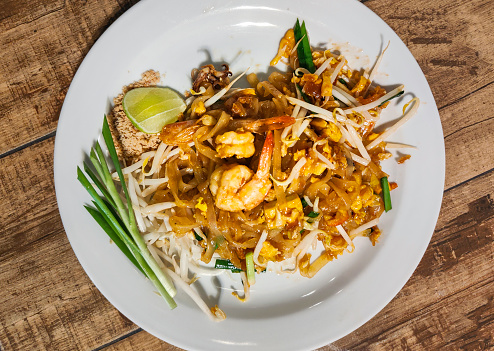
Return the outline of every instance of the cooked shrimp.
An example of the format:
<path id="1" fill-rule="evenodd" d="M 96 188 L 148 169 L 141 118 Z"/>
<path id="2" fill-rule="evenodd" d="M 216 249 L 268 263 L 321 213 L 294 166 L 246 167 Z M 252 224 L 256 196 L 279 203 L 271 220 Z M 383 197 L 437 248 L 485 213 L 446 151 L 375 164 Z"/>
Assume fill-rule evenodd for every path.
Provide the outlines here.
<path id="1" fill-rule="evenodd" d="M 242 128 L 245 130 L 255 133 L 263 133 L 272 130 L 282 129 L 291 125 L 295 123 L 295 118 L 288 116 L 279 116 L 277 117 L 273 117 L 261 119 L 254 120 L 250 119 L 235 119 L 230 122 L 229 125 L 230 128 L 235 128 L 237 129 Z"/>
<path id="2" fill-rule="evenodd" d="M 271 163 L 271 159 L 274 143 L 272 132 L 268 132 L 260 157 L 258 169 L 255 174 L 247 166 L 235 164 L 218 168 L 211 176 L 210 190 L 215 197 L 215 203 L 218 208 L 226 211 L 235 212 L 245 210 L 250 210 L 262 203 L 272 186 L 269 176 L 269 172 Z"/>
<path id="3" fill-rule="evenodd" d="M 231 131 L 217 136 L 215 140 L 217 145 L 216 150 L 218 154 L 221 158 L 225 158 L 235 156 L 238 158 L 247 158 L 252 156 L 255 152 L 254 139 L 254 135 L 249 132 L 235 132 Z"/>
<path id="4" fill-rule="evenodd" d="M 160 138 L 165 144 L 170 145 L 176 145 L 189 143 L 193 140 L 193 136 L 197 130 L 202 126 L 196 122 L 200 120 L 189 120 L 187 121 L 178 122 L 170 124 L 164 126 L 160 134 Z"/>

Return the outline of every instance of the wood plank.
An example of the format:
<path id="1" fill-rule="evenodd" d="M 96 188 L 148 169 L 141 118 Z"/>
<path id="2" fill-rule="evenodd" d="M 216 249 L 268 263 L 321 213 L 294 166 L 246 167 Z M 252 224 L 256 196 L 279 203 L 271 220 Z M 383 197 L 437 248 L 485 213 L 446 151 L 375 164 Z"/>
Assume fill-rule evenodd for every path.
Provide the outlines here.
<path id="1" fill-rule="evenodd" d="M 54 191 L 53 176 L 53 137 L 9 156 L 0 159 L 0 197 L 2 201 L 2 210 L 0 214 L 0 285 L 2 289 L 0 300 L 0 343 L 9 349 L 47 349 L 56 350 L 77 348 L 86 349 L 95 347 L 124 334 L 136 327 L 108 303 L 91 282 L 76 259 L 65 234 L 59 215 Z"/>
<path id="2" fill-rule="evenodd" d="M 457 101 L 441 109 L 440 114 L 445 138 L 446 160 L 446 178 L 445 185 L 446 189 L 461 183 L 471 178 L 472 176 L 480 174 L 494 168 L 494 154 L 490 151 L 490 147 L 494 142 L 494 102 L 492 98 L 494 91 L 494 84 L 490 84 L 475 93 Z"/>
<path id="3" fill-rule="evenodd" d="M 493 57 L 494 53 L 494 8 L 491 1 L 479 0 L 464 1 L 460 0 L 419 0 L 411 2 L 388 0 L 365 1 L 365 5 L 378 14 L 400 37 L 411 51 L 424 72 L 434 94 L 438 107 L 445 106 L 470 93 L 494 81 Z"/>
<path id="4" fill-rule="evenodd" d="M 11 155 L 0 159 L 0 199 L 2 199 L 2 211 L 0 211 L 0 252 L 0 259 L 4 259 L 6 255 L 12 254 L 12 250 L 21 245 L 27 245 L 39 238 L 53 234 L 55 230 L 61 230 L 59 215 L 54 190 L 53 167 L 53 157 L 54 137 Z"/>
<path id="5" fill-rule="evenodd" d="M 0 107 L 3 125 L 7 125 L 0 137 L 0 154 L 54 131 L 57 125 L 58 117 L 66 92 L 78 66 L 87 52 L 106 27 L 133 4 L 136 0 L 120 1 L 113 0 L 81 2 L 68 2 L 59 0 L 41 1 L 27 1 L 10 1 L 2 6 L 2 13 L 0 17 L 0 46 L 4 49 L 0 50 Z"/>
<path id="6" fill-rule="evenodd" d="M 109 351 L 124 351 L 131 350 L 136 351 L 143 350 L 151 350 L 174 351 L 182 351 L 183 349 L 177 347 L 169 344 L 157 338 L 150 334 L 145 331 L 140 331 L 126 338 L 108 346 L 100 350 Z"/>
<path id="7" fill-rule="evenodd" d="M 424 309 L 421 315 L 384 331 L 374 338 L 359 343 L 350 349 L 380 350 L 448 350 L 455 351 L 460 349 L 477 350 L 488 350 L 494 348 L 494 321 L 492 315 L 493 301 L 492 286 L 493 280 L 484 283 L 480 283 L 478 287 L 473 287 L 460 292 L 452 297 L 441 300 L 438 304 Z"/>
<path id="8" fill-rule="evenodd" d="M 445 138 L 446 156 L 446 175 L 445 185 L 446 189 L 450 188 L 494 168 L 494 153 L 490 150 L 494 142 L 494 113 L 491 117 L 487 117 L 484 121 L 473 124 L 458 131 Z"/>
<path id="9" fill-rule="evenodd" d="M 2 294 L 0 294 L 0 344 L 9 345 L 9 350 L 67 350 L 72 349 L 85 350 L 94 348 L 131 331 L 135 326 L 109 303 L 94 286 L 78 263 L 64 232 L 60 221 L 53 233 L 26 246 L 14 248 L 8 258 L 0 260 L 0 282 L 2 282 Z"/>

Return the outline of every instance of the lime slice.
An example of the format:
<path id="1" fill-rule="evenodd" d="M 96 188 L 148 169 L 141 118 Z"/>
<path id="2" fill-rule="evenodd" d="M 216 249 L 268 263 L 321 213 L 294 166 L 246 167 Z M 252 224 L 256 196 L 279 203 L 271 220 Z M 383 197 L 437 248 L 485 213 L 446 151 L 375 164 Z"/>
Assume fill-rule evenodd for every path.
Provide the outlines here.
<path id="1" fill-rule="evenodd" d="M 127 116 L 136 128 L 141 131 L 150 134 L 154 134 L 160 132 L 164 125 L 176 122 L 180 114 L 187 108 L 181 96 L 169 88 L 153 87 L 142 87 L 130 90 L 125 95 L 122 102 L 123 108 Z"/>

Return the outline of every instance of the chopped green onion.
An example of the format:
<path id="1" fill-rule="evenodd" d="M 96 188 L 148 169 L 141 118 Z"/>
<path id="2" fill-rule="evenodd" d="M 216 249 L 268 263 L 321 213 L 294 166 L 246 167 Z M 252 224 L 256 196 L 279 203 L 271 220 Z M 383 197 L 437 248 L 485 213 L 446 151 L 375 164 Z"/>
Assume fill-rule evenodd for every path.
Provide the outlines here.
<path id="1" fill-rule="evenodd" d="M 218 249 L 219 245 L 220 247 L 221 245 L 225 240 L 224 236 L 220 235 L 222 236 L 218 236 L 214 238 L 215 248 L 215 250 Z"/>
<path id="2" fill-rule="evenodd" d="M 204 239 L 196 233 L 194 232 L 195 239 L 198 241 L 202 241 Z"/>
<path id="3" fill-rule="evenodd" d="M 386 100 L 379 105 L 377 106 L 379 107 L 383 106 L 383 105 L 391 100 L 400 96 L 404 94 L 404 91 L 400 91 L 400 92 Z"/>
<path id="4" fill-rule="evenodd" d="M 392 208 L 390 192 L 388 178 L 383 176 L 380 180 L 382 191 L 384 204 L 384 208 L 386 212 L 390 211 Z"/>
<path id="5" fill-rule="evenodd" d="M 310 71 L 308 72 L 314 73 L 316 69 L 312 59 L 312 53 L 304 21 L 303 20 L 301 27 L 298 18 L 295 25 L 294 30 L 295 41 L 297 42 L 301 41 L 297 48 L 297 52 L 299 60 L 300 66 Z"/>
<path id="6" fill-rule="evenodd" d="M 255 270 L 253 258 L 253 252 L 249 252 L 245 255 L 246 263 L 246 271 L 248 284 L 251 285 L 255 284 Z"/>
<path id="7" fill-rule="evenodd" d="M 300 198 L 303 208 L 307 207 L 308 205 L 307 201 L 302 197 Z"/>
<path id="8" fill-rule="evenodd" d="M 144 274 L 145 274 L 143 270 L 131 252 L 125 244 L 118 235 L 106 221 L 102 214 L 97 210 L 89 206 L 85 205 L 86 209 L 101 227 L 107 234 L 110 238 L 132 263 Z"/>
<path id="9" fill-rule="evenodd" d="M 337 80 L 342 84 L 346 86 L 348 89 L 348 84 L 344 79 L 340 78 Z"/>
<path id="10" fill-rule="evenodd" d="M 297 83 L 296 86 L 297 89 L 300 93 L 304 101 L 308 103 L 312 104 L 312 103 L 308 95 L 303 92 L 301 88 Z"/>
<path id="11" fill-rule="evenodd" d="M 172 297 L 176 294 L 176 290 L 171 280 L 161 269 L 149 251 L 137 227 L 133 208 L 125 181 L 119 162 L 108 123 L 105 116 L 102 132 L 106 145 L 111 157 L 113 166 L 118 174 L 125 195 L 126 205 L 124 205 L 111 174 L 104 154 L 99 143 L 96 142 L 90 153 L 89 158 L 96 172 L 92 171 L 85 162 L 84 169 L 94 183 L 91 183 L 81 169 L 77 166 L 77 178 L 93 199 L 94 208 L 88 206 L 84 206 L 91 215 L 113 241 L 129 259 L 153 284 L 172 309 L 177 306 Z M 96 190 L 100 190 L 101 196 Z"/>
<path id="12" fill-rule="evenodd" d="M 319 216 L 319 213 L 317 212 L 311 211 L 307 216 L 311 218 L 315 218 Z"/>
<path id="13" fill-rule="evenodd" d="M 215 268 L 218 269 L 226 269 L 230 270 L 234 273 L 238 273 L 242 271 L 242 270 L 233 265 L 230 260 L 226 259 L 216 259 L 215 264 Z"/>

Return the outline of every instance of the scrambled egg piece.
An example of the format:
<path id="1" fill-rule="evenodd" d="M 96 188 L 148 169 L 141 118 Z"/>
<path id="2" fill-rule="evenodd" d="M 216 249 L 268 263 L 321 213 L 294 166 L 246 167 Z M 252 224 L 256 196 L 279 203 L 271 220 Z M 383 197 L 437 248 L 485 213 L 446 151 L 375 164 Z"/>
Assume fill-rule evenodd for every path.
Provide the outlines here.
<path id="1" fill-rule="evenodd" d="M 276 200 L 265 204 L 264 207 L 264 211 L 267 224 L 269 229 L 280 228 L 288 224 L 293 224 L 302 219 L 304 215 L 303 210 L 303 206 L 301 201 L 297 194 L 292 194 L 286 197 L 286 206 L 282 211 L 278 208 Z"/>
<path id="2" fill-rule="evenodd" d="M 331 73 L 328 71 L 324 71 L 322 74 L 322 78 L 321 95 L 325 97 L 332 96 L 332 87 L 333 85 L 331 81 Z"/>
<path id="3" fill-rule="evenodd" d="M 203 197 L 199 197 L 195 206 L 195 208 L 199 209 L 204 217 L 206 217 L 207 208 L 207 204 L 202 202 L 204 201 Z"/>
<path id="4" fill-rule="evenodd" d="M 259 255 L 263 257 L 267 260 L 270 261 L 274 261 L 276 260 L 276 256 L 280 254 L 280 252 L 271 244 L 267 241 L 264 241 L 260 252 Z"/>
<path id="5" fill-rule="evenodd" d="M 312 126 L 321 133 L 321 136 L 328 138 L 335 142 L 339 142 L 342 136 L 342 134 L 340 130 L 336 125 L 335 123 L 326 121 L 321 119 L 314 119 L 311 123 Z"/>
<path id="6" fill-rule="evenodd" d="M 371 176 L 370 185 L 375 194 L 380 194 L 382 190 L 379 179 L 373 173 Z"/>
<path id="7" fill-rule="evenodd" d="M 246 158 L 250 157 L 255 153 L 254 140 L 254 135 L 249 132 L 244 132 L 238 133 L 231 131 L 217 136 L 215 140 L 217 145 L 216 150 L 221 158 L 225 158 L 235 156 L 238 158 Z"/>
<path id="8" fill-rule="evenodd" d="M 361 76 L 359 82 L 355 85 L 351 91 L 352 95 L 354 95 L 355 96 L 360 94 L 366 87 L 368 83 L 368 80 L 363 76 Z"/>
<path id="9" fill-rule="evenodd" d="M 324 237 L 322 241 L 323 245 L 326 250 L 327 251 L 332 253 L 334 257 L 336 257 L 341 254 L 342 254 L 344 250 L 347 246 L 348 245 L 344 238 L 340 235 L 336 233 L 331 233 L 328 231 Z"/>
<path id="10" fill-rule="evenodd" d="M 203 101 L 199 101 L 194 108 L 194 110 L 193 112 L 199 116 L 200 116 L 206 112 L 206 108 Z"/>
<path id="11" fill-rule="evenodd" d="M 306 153 L 304 149 L 296 151 L 293 155 L 293 159 L 296 161 L 300 160 L 303 157 L 305 157 Z"/>

